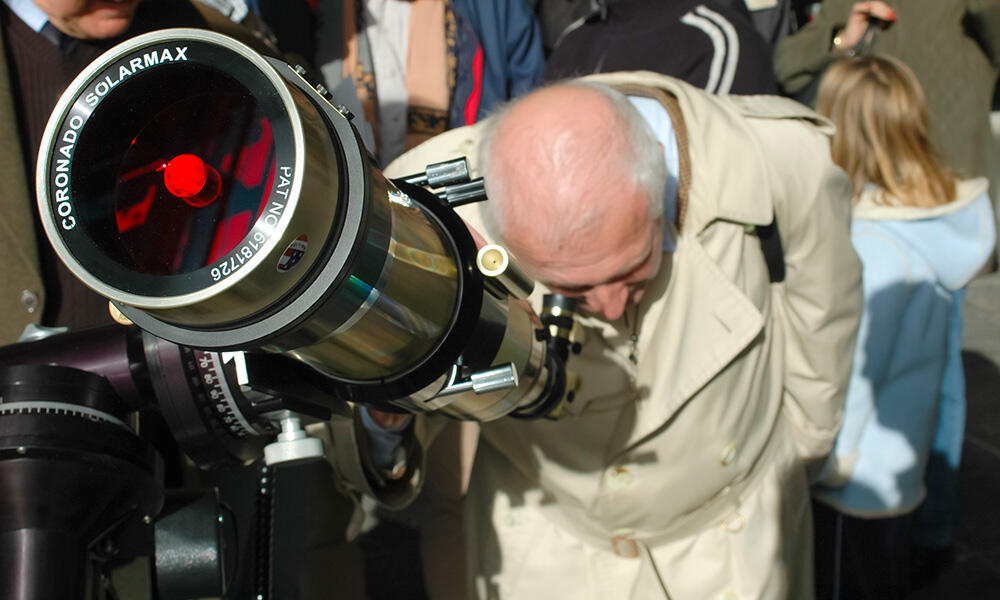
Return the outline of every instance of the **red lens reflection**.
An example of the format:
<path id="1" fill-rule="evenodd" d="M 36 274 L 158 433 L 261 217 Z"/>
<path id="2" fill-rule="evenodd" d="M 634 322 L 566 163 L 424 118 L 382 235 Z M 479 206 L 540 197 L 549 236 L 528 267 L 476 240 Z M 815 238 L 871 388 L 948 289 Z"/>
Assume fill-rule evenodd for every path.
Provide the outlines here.
<path id="1" fill-rule="evenodd" d="M 200 158 L 193 154 L 181 154 L 169 161 L 164 170 L 164 185 L 170 193 L 194 207 L 203 207 L 213 202 L 221 193 L 221 179 L 216 169 L 206 163 Z"/>
<path id="2" fill-rule="evenodd" d="M 192 154 L 181 154 L 170 161 L 166 166 L 164 173 L 164 182 L 168 190 L 177 197 L 191 197 L 202 191 L 207 180 L 207 169 L 205 163 L 198 157 Z"/>

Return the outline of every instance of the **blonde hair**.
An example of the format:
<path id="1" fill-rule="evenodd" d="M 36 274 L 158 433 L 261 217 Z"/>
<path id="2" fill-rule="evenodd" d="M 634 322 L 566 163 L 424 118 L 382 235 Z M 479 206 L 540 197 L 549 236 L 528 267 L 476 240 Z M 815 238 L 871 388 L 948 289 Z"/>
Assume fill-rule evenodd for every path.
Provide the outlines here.
<path id="1" fill-rule="evenodd" d="M 955 175 L 936 158 L 928 133 L 928 120 L 924 93 L 914 73 L 904 63 L 892 57 L 858 56 L 837 61 L 830 67 L 820 83 L 817 99 L 817 111 L 832 119 L 837 128 L 831 147 L 832 158 L 852 179 L 856 201 L 864 187 L 870 183 L 879 187 L 882 193 L 876 196 L 879 203 L 929 207 L 948 203 L 955 199 Z"/>

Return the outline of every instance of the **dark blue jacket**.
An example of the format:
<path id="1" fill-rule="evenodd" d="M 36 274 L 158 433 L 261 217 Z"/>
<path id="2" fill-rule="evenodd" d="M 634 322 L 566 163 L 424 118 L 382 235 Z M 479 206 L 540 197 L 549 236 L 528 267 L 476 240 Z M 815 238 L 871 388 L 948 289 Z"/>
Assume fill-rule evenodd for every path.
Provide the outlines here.
<path id="1" fill-rule="evenodd" d="M 449 117 L 449 127 L 456 127 L 473 123 L 485 117 L 497 104 L 535 88 L 541 78 L 545 65 L 540 29 L 536 19 L 525 0 L 454 0 L 453 6 L 456 17 L 457 41 L 456 53 L 458 61 L 454 96 Z"/>

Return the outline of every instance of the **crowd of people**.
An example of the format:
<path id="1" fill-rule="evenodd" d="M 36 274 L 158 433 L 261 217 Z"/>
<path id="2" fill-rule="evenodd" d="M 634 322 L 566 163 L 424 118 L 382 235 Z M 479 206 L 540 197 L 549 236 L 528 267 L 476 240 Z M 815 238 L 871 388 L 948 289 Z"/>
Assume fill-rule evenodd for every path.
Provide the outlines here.
<path id="1" fill-rule="evenodd" d="M 459 210 L 471 229 L 505 246 L 538 285 L 531 302 L 548 291 L 580 298 L 582 313 L 571 336 L 580 349 L 570 363 L 580 380 L 572 407 L 560 419 L 445 422 L 434 416 L 401 417 L 363 408 L 362 421 L 377 454 L 388 456 L 418 430 L 442 429 L 437 441 L 421 434 L 426 464 L 414 472 L 409 500 L 418 499 L 426 590 L 399 590 L 401 596 L 444 598 L 906 598 L 914 557 L 954 545 L 955 489 L 966 409 L 960 349 L 964 290 L 973 278 L 995 266 L 996 211 L 990 197 L 997 169 L 988 120 L 1000 61 L 1000 0 L 829 0 L 810 4 L 775 0 L 149 0 L 3 0 L 0 66 L 4 191 L 0 201 L 0 255 L 6 257 L 0 342 L 13 343 L 29 323 L 74 329 L 108 322 L 106 302 L 69 275 L 40 234 L 31 179 L 42 130 L 61 91 L 88 62 L 125 37 L 168 26 L 211 27 L 308 66 L 347 106 L 356 106 L 369 150 L 390 176 L 413 173 L 432 163 L 463 154 L 484 178 L 489 201 Z M 371 480 L 355 487 L 379 494 Z"/>

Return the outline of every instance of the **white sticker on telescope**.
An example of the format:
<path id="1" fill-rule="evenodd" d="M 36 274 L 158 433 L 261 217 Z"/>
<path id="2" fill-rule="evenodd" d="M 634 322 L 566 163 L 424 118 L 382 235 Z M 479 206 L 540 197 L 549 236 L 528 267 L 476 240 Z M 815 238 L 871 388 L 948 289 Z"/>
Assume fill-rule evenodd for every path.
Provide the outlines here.
<path id="1" fill-rule="evenodd" d="M 304 234 L 302 234 L 288 245 L 278 262 L 277 269 L 280 272 L 286 272 L 294 268 L 303 257 L 308 247 L 308 237 Z"/>

